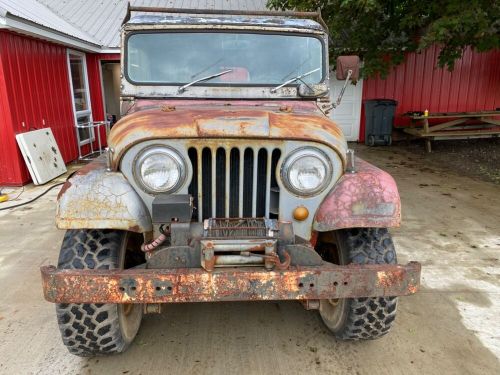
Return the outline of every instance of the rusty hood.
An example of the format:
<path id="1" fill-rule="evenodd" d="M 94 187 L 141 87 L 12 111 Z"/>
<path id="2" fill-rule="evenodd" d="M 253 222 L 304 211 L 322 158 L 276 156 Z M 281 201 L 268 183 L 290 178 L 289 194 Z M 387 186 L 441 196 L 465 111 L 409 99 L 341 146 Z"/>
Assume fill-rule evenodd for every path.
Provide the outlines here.
<path id="1" fill-rule="evenodd" d="M 327 145 L 337 152 L 345 164 L 345 157 L 347 149 L 347 144 L 341 131 L 336 124 L 320 112 L 307 109 L 294 110 L 293 107 L 280 108 L 250 107 L 224 107 L 216 106 L 204 107 L 186 106 L 180 107 L 165 106 L 161 107 L 139 110 L 123 118 L 112 128 L 108 142 L 113 151 L 113 167 L 116 168 L 124 153 L 135 144 L 148 140 L 166 138 L 172 139 L 193 138 L 219 138 L 298 140 L 317 142 Z"/>

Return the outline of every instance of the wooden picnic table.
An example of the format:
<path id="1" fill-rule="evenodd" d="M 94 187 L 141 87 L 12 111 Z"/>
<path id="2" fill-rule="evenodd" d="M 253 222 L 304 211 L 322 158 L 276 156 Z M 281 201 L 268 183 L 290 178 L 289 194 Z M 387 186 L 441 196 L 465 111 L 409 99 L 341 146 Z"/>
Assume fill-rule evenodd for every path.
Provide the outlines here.
<path id="1" fill-rule="evenodd" d="M 426 117 L 425 115 L 409 113 L 401 116 L 411 119 L 410 127 L 403 128 L 404 131 L 412 136 L 425 139 L 427 152 L 431 152 L 431 141 L 435 139 L 469 138 L 486 137 L 500 136 L 500 109 L 495 111 L 463 112 L 429 113 Z M 429 123 L 429 119 L 441 119 L 446 121 L 431 125 Z"/>

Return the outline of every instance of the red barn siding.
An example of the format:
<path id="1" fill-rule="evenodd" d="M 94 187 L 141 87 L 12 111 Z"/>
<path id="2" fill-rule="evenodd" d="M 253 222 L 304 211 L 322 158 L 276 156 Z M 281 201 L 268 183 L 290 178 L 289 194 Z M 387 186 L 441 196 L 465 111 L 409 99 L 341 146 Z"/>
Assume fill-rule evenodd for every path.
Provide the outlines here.
<path id="1" fill-rule="evenodd" d="M 397 115 L 412 111 L 423 111 L 427 109 L 431 112 L 452 112 L 490 110 L 500 107 L 500 50 L 483 53 L 476 53 L 468 48 L 461 59 L 456 62 L 454 70 L 450 72 L 446 69 L 437 68 L 437 57 L 439 53 L 439 48 L 435 46 L 428 49 L 420 54 L 414 53 L 407 54 L 405 62 L 394 69 L 385 80 L 379 78 L 365 80 L 363 84 L 363 100 L 383 98 L 398 100 Z M 364 106 L 362 106 L 360 140 L 364 141 L 365 127 Z M 406 120 L 397 117 L 395 121 L 397 125 L 407 125 Z"/>
<path id="2" fill-rule="evenodd" d="M 66 48 L 55 44 L 5 31 L 0 31 L 0 94 L 1 116 L 0 131 L 2 142 L 0 150 L 0 185 L 18 185 L 29 181 L 30 177 L 15 139 L 15 134 L 45 127 L 51 127 L 65 163 L 77 158 L 77 153 L 73 113 L 69 83 L 66 52 Z"/>
<path id="3" fill-rule="evenodd" d="M 100 63 L 98 54 L 86 54 L 87 73 L 89 85 L 91 104 L 93 116 L 93 121 L 104 121 L 104 116 L 103 99 L 102 90 L 101 77 L 99 65 Z"/>
<path id="4" fill-rule="evenodd" d="M 9 175 L 11 179 L 15 179 L 16 170 L 15 165 L 11 162 L 12 156 L 12 147 L 9 140 L 15 139 L 11 125 L 11 114 L 8 96 L 3 94 L 7 92 L 6 84 L 7 86 L 6 78 L 4 72 L 4 63 L 2 57 L 1 59 L 3 48 L 0 40 L 0 137 L 1 141 L 0 154 L 0 183 L 6 183 L 3 181 L 9 181 Z"/>

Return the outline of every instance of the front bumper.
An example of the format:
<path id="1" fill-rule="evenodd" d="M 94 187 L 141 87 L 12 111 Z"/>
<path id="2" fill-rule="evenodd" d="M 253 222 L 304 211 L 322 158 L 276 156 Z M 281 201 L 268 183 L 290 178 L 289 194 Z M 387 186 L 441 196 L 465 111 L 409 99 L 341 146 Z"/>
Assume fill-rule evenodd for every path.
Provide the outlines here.
<path id="1" fill-rule="evenodd" d="M 209 272 L 201 268 L 102 270 L 69 270 L 48 266 L 41 267 L 44 295 L 48 301 L 58 303 L 162 303 L 273 300 L 312 300 L 348 298 L 409 295 L 417 292 L 420 282 L 421 265 L 416 262 L 411 262 L 406 265 L 357 265 L 339 266 L 328 263 L 318 266 L 291 266 L 286 270 L 267 271 L 263 268 L 224 268 Z"/>

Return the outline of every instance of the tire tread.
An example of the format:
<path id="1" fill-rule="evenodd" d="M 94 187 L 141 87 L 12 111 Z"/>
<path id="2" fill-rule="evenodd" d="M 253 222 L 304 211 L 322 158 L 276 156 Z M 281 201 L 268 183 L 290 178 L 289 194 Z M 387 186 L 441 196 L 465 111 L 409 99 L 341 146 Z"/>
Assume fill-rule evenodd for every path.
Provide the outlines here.
<path id="1" fill-rule="evenodd" d="M 126 349 L 127 345 L 121 334 L 117 305 L 111 304 L 71 304 L 56 304 L 57 319 L 63 343 L 72 354 L 84 357 L 122 352 Z M 125 232 L 109 230 L 67 230 L 61 248 L 58 264 L 59 269 L 113 269 L 119 267 L 119 253 L 124 240 Z"/>
<path id="2" fill-rule="evenodd" d="M 347 316 L 346 321 L 342 329 L 335 333 L 335 337 L 345 340 L 358 340 L 377 339 L 387 334 L 390 330 L 395 320 L 398 300 L 397 297 L 375 297 L 371 298 L 352 298 L 347 300 Z M 343 230 L 341 234 L 349 253 L 348 256 L 349 263 L 360 264 L 393 264 L 397 263 L 397 257 L 391 236 L 387 228 L 358 228 Z"/>

